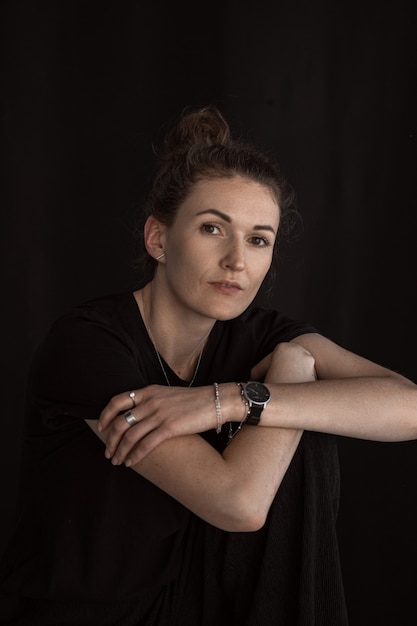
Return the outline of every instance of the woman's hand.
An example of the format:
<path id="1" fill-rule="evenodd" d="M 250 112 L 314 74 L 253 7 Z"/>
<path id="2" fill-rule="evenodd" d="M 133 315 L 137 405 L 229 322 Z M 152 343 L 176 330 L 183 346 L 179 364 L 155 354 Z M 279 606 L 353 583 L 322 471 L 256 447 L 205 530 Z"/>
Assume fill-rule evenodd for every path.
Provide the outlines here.
<path id="1" fill-rule="evenodd" d="M 128 466 L 138 463 L 157 446 L 167 439 L 177 436 L 195 434 L 207 431 L 217 426 L 217 420 L 214 399 L 214 389 L 212 385 L 194 388 L 152 385 L 134 391 L 134 408 L 128 391 L 113 397 L 101 413 L 98 424 L 98 430 L 105 435 L 106 447 L 105 455 L 116 465 L 123 463 Z M 307 351 L 294 344 L 283 343 L 277 346 L 273 352 L 252 368 L 251 379 L 260 379 L 282 363 L 285 364 L 285 373 L 280 375 L 285 381 L 291 371 L 293 362 L 299 367 L 300 360 L 305 363 Z M 222 424 L 228 421 L 240 422 L 245 416 L 246 406 L 242 403 L 238 386 L 234 383 L 219 384 Z M 125 417 L 129 410 L 138 422 L 130 426 Z"/>
<path id="2" fill-rule="evenodd" d="M 114 465 L 123 463 L 127 466 L 137 463 L 164 440 L 177 436 L 201 433 L 216 427 L 217 423 L 213 386 L 195 387 L 169 387 L 157 385 L 152 385 L 134 391 L 134 408 L 128 391 L 113 397 L 101 413 L 97 427 L 100 432 L 106 431 L 106 457 L 111 458 Z M 219 385 L 222 414 L 222 423 L 229 420 L 240 421 L 243 417 L 243 408 L 238 387 L 234 382 Z M 130 426 L 125 417 L 129 410 L 138 422 Z"/>
<path id="3" fill-rule="evenodd" d="M 301 431 L 287 428 L 268 428 L 244 426 L 221 454 L 201 437 L 190 433 L 202 432 L 217 425 L 213 385 L 196 388 L 164 387 L 154 385 L 135 391 L 135 408 L 128 391 L 114 397 L 101 414 L 102 433 L 97 433 L 97 420 L 85 420 L 92 430 L 108 443 L 108 455 L 116 463 L 125 461 L 137 473 L 149 480 L 207 522 L 224 530 L 237 532 L 258 530 L 264 523 L 271 503 L 288 468 L 301 436 Z M 276 387 L 281 383 L 299 383 L 315 380 L 314 360 L 308 351 L 296 344 L 280 344 L 273 352 L 265 380 Z M 223 421 L 242 421 L 247 411 L 236 382 L 219 384 Z M 130 410 L 139 422 L 130 428 L 123 414 Z M 268 404 L 264 413 L 271 411 Z M 277 426 L 282 417 L 277 415 Z"/>

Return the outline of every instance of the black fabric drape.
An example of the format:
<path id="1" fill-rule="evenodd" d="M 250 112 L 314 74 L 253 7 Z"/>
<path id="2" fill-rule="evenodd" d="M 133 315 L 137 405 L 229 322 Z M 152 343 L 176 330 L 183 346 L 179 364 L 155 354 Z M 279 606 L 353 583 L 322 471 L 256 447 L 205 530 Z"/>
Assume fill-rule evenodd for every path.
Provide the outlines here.
<path id="1" fill-rule="evenodd" d="M 23 394 L 29 359 L 53 318 L 69 306 L 96 295 L 133 286 L 137 279 L 129 264 L 133 251 L 131 231 L 134 214 L 146 193 L 152 170 L 152 141 L 185 105 L 214 102 L 223 109 L 237 132 L 248 135 L 280 161 L 285 174 L 297 191 L 302 223 L 292 244 L 283 244 L 275 295 L 268 303 L 307 320 L 336 341 L 417 381 L 415 316 L 416 109 L 415 80 L 417 69 L 414 6 L 404 0 L 395 3 L 278 1 L 258 3 L 214 0 L 200 12 L 190 3 L 128 1 L 106 4 L 7 0 L 1 5 L 2 84 L 2 187 L 1 191 L 3 296 L 2 457 L 1 545 L 7 540 L 16 490 Z M 415 496 L 416 442 L 387 444 L 338 439 L 343 476 L 339 533 L 347 600 L 352 626 L 406 624 L 414 614 L 417 549 L 414 539 L 417 516 Z"/>

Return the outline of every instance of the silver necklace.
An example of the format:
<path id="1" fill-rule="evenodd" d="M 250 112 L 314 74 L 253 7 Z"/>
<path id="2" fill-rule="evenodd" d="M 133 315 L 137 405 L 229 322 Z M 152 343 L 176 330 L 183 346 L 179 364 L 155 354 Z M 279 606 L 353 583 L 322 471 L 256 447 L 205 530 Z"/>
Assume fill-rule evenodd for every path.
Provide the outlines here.
<path id="1" fill-rule="evenodd" d="M 162 371 L 164 375 L 167 385 L 171 386 L 168 376 L 163 364 L 162 359 L 151 334 L 149 328 L 146 328 L 152 343 L 157 357 Z M 196 377 L 201 361 L 204 348 L 204 343 L 202 349 L 201 349 L 193 375 L 191 380 L 188 384 L 188 388 L 192 386 Z"/>
<path id="2" fill-rule="evenodd" d="M 163 364 L 162 359 L 154 341 L 151 333 L 145 321 L 144 315 L 142 315 L 143 320 L 150 339 L 152 343 L 159 363 L 167 384 L 169 386 L 171 386 L 168 376 Z M 204 349 L 205 342 L 204 340 L 197 362 L 191 381 L 188 383 L 188 387 L 191 387 L 196 377 L 199 368 L 203 353 Z M 141 294 L 142 309 L 144 313 L 145 305 L 143 291 L 142 289 Z"/>

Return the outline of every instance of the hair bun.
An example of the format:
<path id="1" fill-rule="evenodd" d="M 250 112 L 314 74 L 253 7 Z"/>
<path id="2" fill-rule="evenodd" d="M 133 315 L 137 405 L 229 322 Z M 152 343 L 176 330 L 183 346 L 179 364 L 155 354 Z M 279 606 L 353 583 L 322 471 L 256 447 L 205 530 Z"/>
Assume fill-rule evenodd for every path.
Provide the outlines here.
<path id="1" fill-rule="evenodd" d="M 196 145 L 228 145 L 231 140 L 231 132 L 228 124 L 218 109 L 213 104 L 197 109 L 190 107 L 184 109 L 178 121 L 165 137 L 161 156 L 163 160 L 170 160 L 185 153 L 191 148 Z"/>

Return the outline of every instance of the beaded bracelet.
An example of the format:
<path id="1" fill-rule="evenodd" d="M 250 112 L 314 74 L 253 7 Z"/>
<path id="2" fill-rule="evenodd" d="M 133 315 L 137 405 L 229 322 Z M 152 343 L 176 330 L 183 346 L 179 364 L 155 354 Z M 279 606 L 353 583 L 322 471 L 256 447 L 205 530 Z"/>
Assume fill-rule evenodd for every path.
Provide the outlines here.
<path id="1" fill-rule="evenodd" d="M 218 434 L 220 434 L 222 427 L 222 417 L 220 399 L 219 391 L 219 387 L 217 382 L 214 382 L 215 395 L 214 402 L 215 400 L 216 416 L 216 423 L 217 421 L 216 432 Z"/>

